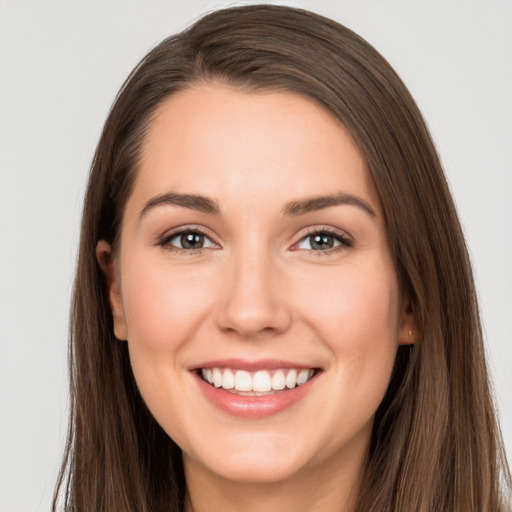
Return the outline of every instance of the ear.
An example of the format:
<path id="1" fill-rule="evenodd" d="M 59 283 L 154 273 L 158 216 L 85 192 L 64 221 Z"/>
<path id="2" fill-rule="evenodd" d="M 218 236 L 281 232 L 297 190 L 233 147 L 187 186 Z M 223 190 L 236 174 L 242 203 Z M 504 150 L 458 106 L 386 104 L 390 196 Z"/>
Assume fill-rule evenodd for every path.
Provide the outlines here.
<path id="1" fill-rule="evenodd" d="M 102 270 L 104 275 L 108 293 L 110 306 L 113 317 L 114 331 L 114 336 L 120 340 L 127 340 L 127 330 L 121 294 L 120 278 L 110 244 L 103 240 L 97 242 L 96 253 L 97 260 Z"/>
<path id="2" fill-rule="evenodd" d="M 398 345 L 414 345 L 418 340 L 418 332 L 414 316 L 409 299 L 403 296 L 402 301 L 398 339 Z"/>

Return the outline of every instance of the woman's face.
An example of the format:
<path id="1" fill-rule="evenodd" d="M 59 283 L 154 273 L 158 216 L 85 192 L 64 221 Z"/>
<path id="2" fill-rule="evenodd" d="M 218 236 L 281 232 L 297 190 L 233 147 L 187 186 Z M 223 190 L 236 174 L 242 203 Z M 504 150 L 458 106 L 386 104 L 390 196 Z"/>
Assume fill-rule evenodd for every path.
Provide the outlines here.
<path id="1" fill-rule="evenodd" d="M 107 243 L 99 242 L 98 254 L 108 278 L 116 336 L 127 341 L 134 374 L 144 400 L 159 424 L 181 446 L 188 475 L 196 472 L 243 481 L 277 481 L 314 471 L 318 478 L 361 465 L 369 441 L 374 414 L 388 386 L 398 344 L 407 342 L 412 319 L 402 301 L 387 241 L 385 224 L 379 200 L 360 154 L 344 127 L 322 108 L 299 94 L 281 92 L 247 93 L 220 84 L 198 86 L 176 94 L 159 107 L 145 140 L 136 181 L 124 213 L 119 250 L 109 263 Z"/>

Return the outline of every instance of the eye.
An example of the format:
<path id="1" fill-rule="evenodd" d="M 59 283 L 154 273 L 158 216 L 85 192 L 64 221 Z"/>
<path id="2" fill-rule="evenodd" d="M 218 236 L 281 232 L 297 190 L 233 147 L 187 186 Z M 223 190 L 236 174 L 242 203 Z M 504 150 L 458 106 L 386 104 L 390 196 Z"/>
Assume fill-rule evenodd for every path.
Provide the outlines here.
<path id="1" fill-rule="evenodd" d="M 334 249 L 353 246 L 353 242 L 348 238 L 339 233 L 324 230 L 312 232 L 302 238 L 295 246 L 296 249 L 308 250 L 326 252 Z"/>
<path id="2" fill-rule="evenodd" d="M 167 248 L 189 251 L 195 251 L 207 248 L 216 248 L 219 246 L 212 242 L 210 238 L 200 231 L 196 229 L 189 229 L 176 232 L 174 232 L 163 237 L 159 244 Z"/>

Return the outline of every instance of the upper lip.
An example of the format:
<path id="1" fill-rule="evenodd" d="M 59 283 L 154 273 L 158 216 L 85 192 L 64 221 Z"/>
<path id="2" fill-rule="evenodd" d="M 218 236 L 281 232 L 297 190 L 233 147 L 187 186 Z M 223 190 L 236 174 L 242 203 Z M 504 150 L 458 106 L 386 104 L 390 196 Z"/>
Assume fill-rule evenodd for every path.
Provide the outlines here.
<path id="1" fill-rule="evenodd" d="M 315 368 L 315 365 L 301 363 L 277 359 L 241 360 L 243 359 L 229 358 L 230 359 L 209 360 L 189 367 L 190 371 L 198 370 L 204 368 L 221 368 L 223 367 L 238 370 L 244 370 L 249 372 L 253 372 L 259 370 L 269 370 L 282 368 L 305 369 Z"/>

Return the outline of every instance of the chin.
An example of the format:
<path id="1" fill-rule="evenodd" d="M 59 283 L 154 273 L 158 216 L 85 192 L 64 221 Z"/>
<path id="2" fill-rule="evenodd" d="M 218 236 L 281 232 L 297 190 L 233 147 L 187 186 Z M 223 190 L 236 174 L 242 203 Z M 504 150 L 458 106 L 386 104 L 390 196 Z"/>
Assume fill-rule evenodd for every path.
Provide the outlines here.
<path id="1" fill-rule="evenodd" d="M 223 479 L 244 483 L 260 483 L 265 484 L 282 482 L 293 477 L 310 464 L 316 452 L 303 446 L 300 441 L 284 442 L 280 436 L 271 434 L 264 436 L 255 436 L 250 440 L 231 440 L 225 443 L 225 449 L 219 450 L 203 449 L 199 458 L 194 457 L 199 464 L 209 472 L 214 474 Z M 188 455 L 184 452 L 184 458 L 187 462 Z"/>
<path id="2" fill-rule="evenodd" d="M 268 456 L 267 458 L 246 456 L 242 458 L 236 458 L 228 460 L 221 464 L 209 469 L 223 479 L 243 483 L 260 484 L 269 484 L 282 482 L 291 478 L 302 470 L 302 464 L 298 463 L 294 460 L 285 460 L 276 456 Z"/>

